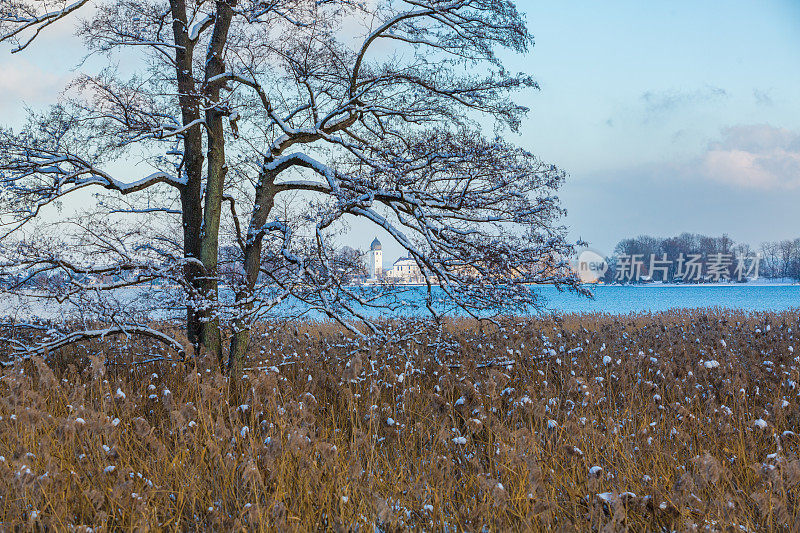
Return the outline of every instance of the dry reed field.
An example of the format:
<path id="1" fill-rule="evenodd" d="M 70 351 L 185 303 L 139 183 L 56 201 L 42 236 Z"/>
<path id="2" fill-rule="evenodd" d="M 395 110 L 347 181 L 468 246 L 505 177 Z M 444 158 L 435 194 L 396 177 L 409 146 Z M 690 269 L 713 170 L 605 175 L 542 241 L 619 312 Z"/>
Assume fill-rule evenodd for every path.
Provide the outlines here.
<path id="1" fill-rule="evenodd" d="M 445 333 L 405 337 L 406 323 L 387 344 L 359 345 L 330 324 L 275 325 L 256 336 L 245 376 L 231 383 L 208 361 L 146 361 L 158 355 L 154 346 L 113 341 L 87 343 L 4 369 L 0 378 L 0 517 L 1 529 L 104 530 L 332 530 L 336 531 L 467 530 L 799 531 L 800 446 L 798 313 L 752 314 L 712 311 L 617 317 L 586 315 L 507 322 L 501 328 L 462 321 L 448 322 Z"/>

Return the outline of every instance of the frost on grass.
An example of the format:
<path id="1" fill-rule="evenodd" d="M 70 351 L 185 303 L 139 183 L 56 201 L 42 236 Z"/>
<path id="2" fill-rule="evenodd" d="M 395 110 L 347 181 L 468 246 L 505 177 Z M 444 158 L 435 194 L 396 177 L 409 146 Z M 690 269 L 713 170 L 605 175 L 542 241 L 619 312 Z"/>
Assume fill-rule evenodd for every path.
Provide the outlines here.
<path id="1" fill-rule="evenodd" d="M 462 320 L 447 321 L 442 339 L 434 345 L 429 334 L 394 345 L 370 345 L 329 323 L 306 323 L 292 329 L 280 324 L 252 332 L 258 342 L 249 355 L 246 377 L 235 382 L 217 371 L 214 359 L 173 363 L 129 364 L 142 345 L 116 338 L 90 342 L 0 370 L 0 524 L 16 529 L 167 529 L 178 522 L 193 530 L 543 530 L 728 531 L 795 530 L 800 516 L 794 494 L 800 489 L 798 386 L 800 364 L 792 354 L 800 321 L 795 314 L 694 313 L 627 317 L 577 316 L 506 322 L 501 329 Z M 103 352 L 116 363 L 104 372 L 92 372 L 91 356 Z M 605 364 L 599 353 L 613 354 L 613 364 Z"/>

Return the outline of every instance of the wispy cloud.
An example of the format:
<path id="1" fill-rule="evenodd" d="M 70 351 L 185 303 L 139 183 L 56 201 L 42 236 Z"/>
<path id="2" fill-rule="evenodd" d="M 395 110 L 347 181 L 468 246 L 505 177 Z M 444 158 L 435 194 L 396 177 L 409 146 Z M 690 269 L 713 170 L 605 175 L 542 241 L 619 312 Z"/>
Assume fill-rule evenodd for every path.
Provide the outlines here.
<path id="1" fill-rule="evenodd" d="M 746 188 L 775 190 L 800 188 L 800 133 L 784 128 L 778 128 L 765 124 L 760 125 L 740 125 L 722 129 L 722 140 L 710 143 L 700 163 L 703 174 L 708 178 L 718 182 Z"/>
<path id="2" fill-rule="evenodd" d="M 773 106 L 774 102 L 770 94 L 771 91 L 767 90 L 761 90 L 757 88 L 753 88 L 753 95 L 758 105 L 767 106 Z"/>
<path id="3" fill-rule="evenodd" d="M 4 63 L 0 62 L 0 109 L 7 112 L 16 110 L 22 103 L 31 104 L 37 104 L 55 101 L 66 80 L 61 76 L 40 68 L 26 61 L 15 60 Z"/>
<path id="4" fill-rule="evenodd" d="M 643 123 L 662 118 L 667 115 L 699 105 L 720 102 L 729 96 L 725 89 L 712 86 L 705 87 L 689 91 L 683 90 L 649 91 L 644 92 L 640 98 L 644 106 L 643 113 Z"/>
<path id="5" fill-rule="evenodd" d="M 705 107 L 713 106 L 725 101 L 731 96 L 724 88 L 707 85 L 699 88 L 687 90 L 672 89 L 662 90 L 648 90 L 641 93 L 638 98 L 631 99 L 620 105 L 615 111 L 605 122 L 606 127 L 617 127 L 634 128 L 644 126 L 660 125 L 665 122 L 688 117 Z"/>

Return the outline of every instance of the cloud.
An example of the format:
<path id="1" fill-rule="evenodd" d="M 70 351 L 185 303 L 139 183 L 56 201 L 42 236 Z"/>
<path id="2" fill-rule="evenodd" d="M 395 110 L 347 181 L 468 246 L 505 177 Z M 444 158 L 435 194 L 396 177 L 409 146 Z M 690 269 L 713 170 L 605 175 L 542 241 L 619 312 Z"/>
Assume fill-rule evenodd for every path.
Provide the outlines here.
<path id="1" fill-rule="evenodd" d="M 691 90 L 648 90 L 641 93 L 639 97 L 623 104 L 606 120 L 605 125 L 609 127 L 614 127 L 622 123 L 628 123 L 628 127 L 660 125 L 677 117 L 691 115 L 695 113 L 701 106 L 708 106 L 719 103 L 730 97 L 729 93 L 723 88 L 707 85 L 703 87 Z"/>
<path id="2" fill-rule="evenodd" d="M 27 106 L 37 109 L 57 101 L 60 94 L 69 78 L 63 73 L 57 73 L 42 69 L 23 59 L 15 58 L 0 62 L 0 127 L 19 127 L 25 119 Z"/>
<path id="3" fill-rule="evenodd" d="M 640 98 L 644 106 L 644 121 L 647 122 L 654 119 L 701 104 L 714 103 L 726 99 L 729 95 L 724 89 L 712 86 L 708 86 L 692 91 L 675 90 L 661 91 L 645 91 Z"/>
<path id="4" fill-rule="evenodd" d="M 19 105 L 23 102 L 28 103 L 40 103 L 54 100 L 63 86 L 64 79 L 57 74 L 41 69 L 25 60 L 14 59 L 0 64 L 0 101 L 0 110 L 5 106 Z"/>
<path id="5" fill-rule="evenodd" d="M 722 129 L 722 140 L 710 143 L 699 165 L 705 177 L 715 181 L 740 187 L 769 190 L 800 188 L 800 133 L 787 129 L 764 125 L 739 125 Z"/>
<path id="6" fill-rule="evenodd" d="M 767 106 L 773 106 L 774 102 L 770 94 L 770 90 L 765 91 L 755 88 L 753 90 L 753 95 L 758 105 Z"/>

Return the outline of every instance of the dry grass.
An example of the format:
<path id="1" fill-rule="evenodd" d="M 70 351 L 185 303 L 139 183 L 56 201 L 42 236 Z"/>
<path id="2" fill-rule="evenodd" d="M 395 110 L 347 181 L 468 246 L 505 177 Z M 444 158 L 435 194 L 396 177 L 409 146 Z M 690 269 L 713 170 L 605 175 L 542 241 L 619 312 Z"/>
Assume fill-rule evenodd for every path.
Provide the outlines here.
<path id="1" fill-rule="evenodd" d="M 103 364 L 129 362 L 137 353 L 146 358 L 153 347 L 92 343 L 5 370 L 0 378 L 0 513 L 2 527 L 131 529 L 374 530 L 423 529 L 708 530 L 796 530 L 800 529 L 798 437 L 798 359 L 794 352 L 800 321 L 797 314 L 676 313 L 629 317 L 567 316 L 562 320 L 538 319 L 481 330 L 463 321 L 448 326 L 454 351 L 432 357 L 433 343 L 425 339 L 369 348 L 360 355 L 352 355 L 352 344 L 331 326 L 315 324 L 266 332 L 250 361 L 262 366 L 234 385 L 202 363 Z M 480 363 L 510 359 L 514 365 L 481 367 Z"/>

